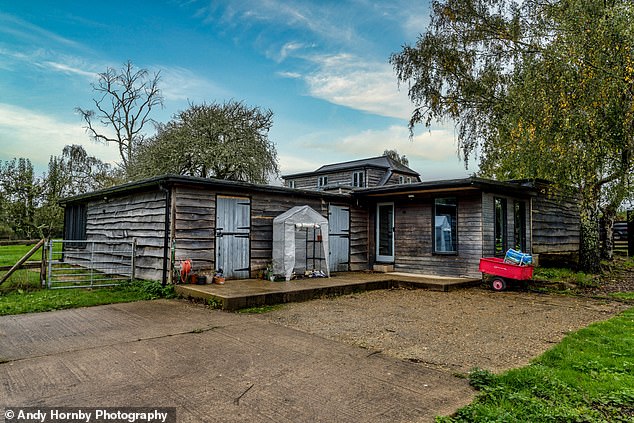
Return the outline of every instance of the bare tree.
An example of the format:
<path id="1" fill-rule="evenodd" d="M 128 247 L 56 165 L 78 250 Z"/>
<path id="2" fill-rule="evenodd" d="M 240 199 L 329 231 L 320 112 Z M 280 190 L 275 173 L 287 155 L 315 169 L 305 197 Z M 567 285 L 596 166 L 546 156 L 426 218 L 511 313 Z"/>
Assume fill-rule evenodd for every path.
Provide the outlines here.
<path id="1" fill-rule="evenodd" d="M 127 61 L 120 70 L 109 68 L 104 72 L 99 74 L 98 82 L 91 85 L 97 96 L 93 99 L 95 110 L 76 108 L 86 123 L 85 128 L 94 141 L 117 144 L 122 162 L 123 169 L 127 173 L 129 164 L 135 145 L 144 138 L 143 130 L 145 125 L 152 120 L 149 115 L 153 108 L 157 106 L 163 106 L 163 97 L 158 86 L 160 79 L 160 72 L 150 75 L 146 69 L 136 69 L 131 61 Z"/>

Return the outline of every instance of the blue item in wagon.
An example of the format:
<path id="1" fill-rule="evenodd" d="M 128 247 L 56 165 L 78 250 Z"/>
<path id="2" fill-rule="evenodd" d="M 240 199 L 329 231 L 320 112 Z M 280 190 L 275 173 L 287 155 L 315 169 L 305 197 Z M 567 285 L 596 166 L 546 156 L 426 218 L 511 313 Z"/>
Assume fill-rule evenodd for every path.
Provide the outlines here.
<path id="1" fill-rule="evenodd" d="M 532 255 L 518 251 L 513 249 L 509 249 L 506 253 L 504 260 L 504 262 L 512 264 L 520 265 L 520 266 L 524 265 L 528 265 L 532 264 Z"/>

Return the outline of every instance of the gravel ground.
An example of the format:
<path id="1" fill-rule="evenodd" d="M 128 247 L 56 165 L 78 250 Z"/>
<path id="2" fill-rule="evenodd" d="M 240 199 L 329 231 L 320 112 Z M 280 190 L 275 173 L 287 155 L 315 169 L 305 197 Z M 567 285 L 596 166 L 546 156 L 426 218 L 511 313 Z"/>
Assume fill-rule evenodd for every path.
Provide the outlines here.
<path id="1" fill-rule="evenodd" d="M 289 304 L 277 310 L 261 315 L 262 319 L 338 341 L 368 349 L 371 353 L 375 352 L 454 373 L 464 373 L 476 367 L 498 372 L 511 368 L 522 366 L 560 341 L 567 334 L 597 321 L 605 320 L 629 306 L 625 304 L 582 297 L 574 297 L 516 291 L 497 293 L 480 288 L 473 288 L 446 292 L 423 290 L 383 290 L 300 303 Z"/>

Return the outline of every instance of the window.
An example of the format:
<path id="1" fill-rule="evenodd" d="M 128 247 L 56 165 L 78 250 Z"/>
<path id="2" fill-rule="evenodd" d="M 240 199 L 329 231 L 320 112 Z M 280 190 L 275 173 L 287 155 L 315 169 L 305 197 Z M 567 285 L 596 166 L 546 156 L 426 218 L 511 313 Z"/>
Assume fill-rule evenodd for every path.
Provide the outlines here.
<path id="1" fill-rule="evenodd" d="M 318 181 L 318 188 L 320 188 L 326 186 L 328 183 L 328 176 L 319 176 Z"/>
<path id="2" fill-rule="evenodd" d="M 412 183 L 412 179 L 411 177 L 407 177 L 407 183 L 410 184 Z"/>
<path id="3" fill-rule="evenodd" d="M 494 200 L 494 225 L 495 231 L 494 238 L 495 242 L 494 251 L 494 256 L 504 256 L 507 249 L 507 199 L 495 197 Z"/>
<path id="4" fill-rule="evenodd" d="M 399 180 L 398 178 L 399 182 L 397 183 L 401 184 L 404 184 L 405 180 L 404 176 L 400 175 L 399 176 Z"/>
<path id="5" fill-rule="evenodd" d="M 517 200 L 514 203 L 514 249 L 522 251 L 526 251 L 526 202 Z"/>
<path id="6" fill-rule="evenodd" d="M 433 249 L 435 253 L 457 253 L 457 200 L 454 198 L 437 198 L 434 203 L 433 236 L 434 240 L 433 245 Z"/>
<path id="7" fill-rule="evenodd" d="M 289 181 L 288 182 L 288 187 L 291 188 L 296 188 L 296 182 L 295 180 L 291 180 Z"/>
<path id="8" fill-rule="evenodd" d="M 364 172 L 365 171 L 358 171 L 353 173 L 353 177 L 352 184 L 353 187 L 361 187 L 361 188 L 365 187 Z"/>

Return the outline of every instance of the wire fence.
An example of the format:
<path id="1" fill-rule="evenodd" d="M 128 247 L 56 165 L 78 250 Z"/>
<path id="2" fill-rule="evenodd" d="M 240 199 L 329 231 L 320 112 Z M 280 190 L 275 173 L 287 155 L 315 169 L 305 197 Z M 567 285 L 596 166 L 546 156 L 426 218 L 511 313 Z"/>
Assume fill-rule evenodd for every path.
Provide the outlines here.
<path id="1" fill-rule="evenodd" d="M 74 240 L 49 240 L 46 247 L 47 255 L 47 275 L 46 282 L 49 289 L 102 287 L 116 285 L 133 280 L 135 276 L 134 271 L 135 267 L 136 241 L 96 241 Z"/>

